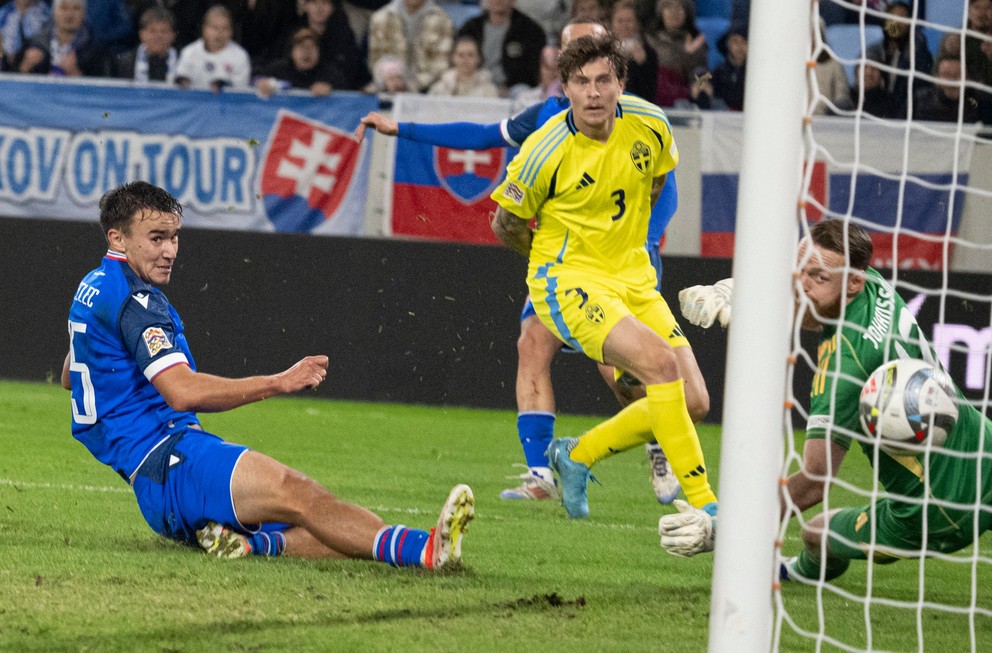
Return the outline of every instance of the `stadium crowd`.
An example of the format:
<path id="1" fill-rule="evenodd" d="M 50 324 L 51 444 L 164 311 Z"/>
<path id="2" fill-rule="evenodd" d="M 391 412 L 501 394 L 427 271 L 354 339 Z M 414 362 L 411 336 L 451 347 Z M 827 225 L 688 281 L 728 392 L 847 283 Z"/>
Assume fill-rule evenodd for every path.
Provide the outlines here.
<path id="1" fill-rule="evenodd" d="M 318 96 L 342 89 L 382 94 L 404 91 L 434 94 L 511 97 L 521 106 L 555 95 L 560 85 L 552 72 L 561 28 L 569 19 L 586 18 L 600 22 L 621 39 L 631 62 L 628 91 L 668 108 L 741 111 L 747 63 L 748 0 L 477 0 L 482 4 L 408 0 L 185 0 L 8 0 L 0 4 L 0 71 L 57 76 L 110 77 L 204 89 L 253 88 L 264 98 L 288 88 L 306 89 Z M 860 25 L 861 15 L 832 3 L 821 1 L 821 28 L 815 52 L 815 114 L 843 114 L 859 106 L 878 117 L 957 121 L 960 93 L 965 93 L 963 120 L 992 123 L 992 94 L 961 82 L 992 86 L 992 42 L 978 35 L 992 37 L 992 0 L 968 0 L 968 35 L 933 27 L 924 2 L 915 9 L 902 1 L 867 0 L 865 63 L 856 67 L 838 60 L 842 36 Z"/>

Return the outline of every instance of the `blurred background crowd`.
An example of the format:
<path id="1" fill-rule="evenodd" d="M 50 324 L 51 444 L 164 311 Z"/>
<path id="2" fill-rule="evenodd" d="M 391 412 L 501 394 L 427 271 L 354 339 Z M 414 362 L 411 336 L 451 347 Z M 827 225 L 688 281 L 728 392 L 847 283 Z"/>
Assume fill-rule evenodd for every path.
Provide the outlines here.
<path id="1" fill-rule="evenodd" d="M 626 90 L 669 108 L 741 111 L 748 55 L 748 0 L 473 0 L 459 3 L 430 0 L 178 0 L 9 0 L 0 4 L 0 70 L 11 73 L 116 78 L 196 89 L 252 88 L 264 98 L 294 87 L 320 96 L 339 90 L 379 93 L 413 92 L 453 96 L 509 97 L 521 108 L 561 92 L 555 65 L 560 30 L 572 18 L 599 21 L 623 41 L 632 61 Z M 900 1 L 862 0 L 872 11 L 859 13 L 823 0 L 820 4 L 819 31 L 812 36 L 815 65 L 810 67 L 810 93 L 815 113 L 844 115 L 858 107 L 880 117 L 992 123 L 992 86 L 992 0 L 925 0 L 914 6 Z"/>

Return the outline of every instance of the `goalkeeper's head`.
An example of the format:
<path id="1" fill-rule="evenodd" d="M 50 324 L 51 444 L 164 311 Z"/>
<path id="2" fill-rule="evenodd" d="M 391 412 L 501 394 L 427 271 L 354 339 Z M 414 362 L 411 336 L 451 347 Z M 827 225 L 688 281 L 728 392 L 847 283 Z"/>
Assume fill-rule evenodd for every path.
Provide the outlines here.
<path id="1" fill-rule="evenodd" d="M 835 321 L 840 317 L 844 306 L 858 296 L 864 288 L 866 279 L 865 271 L 870 263 L 872 254 L 872 242 L 867 232 L 859 226 L 840 220 L 828 220 L 815 224 L 810 230 L 810 235 L 800 243 L 797 278 L 797 309 L 801 312 L 802 328 L 818 331 L 824 323 Z"/>

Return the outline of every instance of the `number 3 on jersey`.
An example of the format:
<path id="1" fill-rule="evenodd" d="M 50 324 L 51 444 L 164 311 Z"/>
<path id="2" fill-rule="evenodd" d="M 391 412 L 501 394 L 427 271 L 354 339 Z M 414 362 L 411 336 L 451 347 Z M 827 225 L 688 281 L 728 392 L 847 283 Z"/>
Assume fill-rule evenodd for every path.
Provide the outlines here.
<path id="1" fill-rule="evenodd" d="M 69 373 L 79 373 L 81 377 L 82 399 L 82 412 L 80 412 L 74 391 L 71 400 L 73 419 L 77 424 L 95 424 L 97 420 L 96 401 L 95 393 L 92 383 L 89 369 L 87 365 L 76 361 L 74 343 L 76 334 L 85 334 L 87 326 L 85 323 L 68 321 L 70 338 L 69 349 Z"/>
<path id="2" fill-rule="evenodd" d="M 611 217 L 613 221 L 617 221 L 621 219 L 625 213 L 626 209 L 625 200 L 625 192 L 623 189 L 619 189 L 612 192 L 610 196 L 614 198 L 617 209 L 617 212 L 613 215 Z"/>

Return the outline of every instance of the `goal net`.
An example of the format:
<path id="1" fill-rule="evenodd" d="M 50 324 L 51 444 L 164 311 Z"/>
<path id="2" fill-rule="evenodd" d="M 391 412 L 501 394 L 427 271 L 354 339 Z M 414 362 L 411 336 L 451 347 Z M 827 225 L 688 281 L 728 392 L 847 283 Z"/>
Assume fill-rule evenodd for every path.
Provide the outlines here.
<path id="1" fill-rule="evenodd" d="M 914 318 L 934 355 L 979 413 L 989 415 L 992 332 L 992 141 L 978 121 L 992 112 L 992 90 L 980 70 L 992 70 L 992 41 L 992 2 L 977 0 L 920 0 L 909 4 L 834 0 L 821 7 L 812 3 L 797 235 L 803 238 L 819 220 L 840 220 L 869 231 L 874 251 L 871 264 L 906 303 L 906 311 L 892 318 L 906 330 Z M 779 580 L 778 563 L 772 577 L 772 649 L 784 651 L 992 651 L 992 536 L 981 532 L 992 519 L 987 490 L 992 484 L 992 437 L 983 424 L 973 434 L 969 451 L 929 448 L 898 459 L 898 464 L 920 478 L 924 496 L 900 496 L 887 490 L 882 458 L 890 456 L 863 432 L 840 424 L 844 407 L 831 403 L 831 415 L 810 420 L 811 383 L 834 389 L 851 371 L 841 365 L 841 344 L 804 331 L 793 323 L 787 364 L 784 460 L 780 482 L 786 514 L 778 528 L 776 563 L 798 555 L 804 549 L 803 530 L 814 526 L 816 517 L 841 508 L 857 508 L 853 541 L 840 534 L 817 548 L 820 561 L 827 558 L 825 546 L 860 550 L 864 555 L 835 579 L 822 561 L 815 578 Z M 791 495 L 786 478 L 804 468 L 805 429 L 815 423 L 832 439 L 835 435 L 850 443 L 837 474 L 829 472 L 812 479 L 823 491 L 822 502 L 802 511 L 806 498 Z M 930 476 L 937 456 L 951 457 L 971 467 L 970 486 L 951 493 Z M 913 514 L 920 514 L 920 544 L 892 547 Z M 941 512 L 962 508 L 963 501 L 976 519 L 951 526 Z M 842 74 L 852 88 L 847 95 L 824 81 Z M 838 319 L 821 321 L 840 328 L 847 317 L 846 306 Z M 835 465 L 828 445 L 825 470 Z M 819 15 L 846 22 L 824 24 Z M 807 261 L 796 261 L 792 271 L 797 274 Z M 991 16 L 975 16 L 977 5 Z"/>

